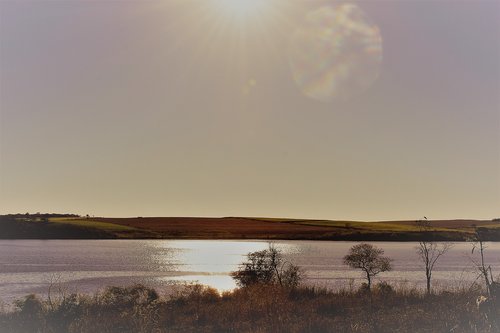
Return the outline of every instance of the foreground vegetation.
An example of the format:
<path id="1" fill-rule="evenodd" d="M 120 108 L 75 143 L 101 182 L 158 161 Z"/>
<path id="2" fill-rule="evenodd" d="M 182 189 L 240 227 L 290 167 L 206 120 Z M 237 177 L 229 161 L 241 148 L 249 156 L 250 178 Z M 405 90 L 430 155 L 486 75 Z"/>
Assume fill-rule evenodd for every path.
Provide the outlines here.
<path id="1" fill-rule="evenodd" d="M 370 294 L 364 289 L 332 292 L 308 287 L 287 288 L 276 285 L 251 285 L 221 295 L 216 290 L 198 285 L 189 286 L 177 295 L 167 298 L 160 297 L 156 291 L 140 285 L 125 288 L 111 287 L 92 296 L 80 295 L 61 296 L 56 300 L 43 300 L 31 294 L 16 304 L 16 310 L 0 313 L 0 332 L 7 332 L 159 332 L 291 332 L 458 332 L 500 332 L 500 308 L 498 304 L 480 309 L 475 302 L 480 290 L 475 288 L 429 295 L 413 289 L 395 290 L 385 283 L 379 283 Z"/>
<path id="2" fill-rule="evenodd" d="M 466 241 L 472 237 L 476 229 L 480 228 L 485 241 L 500 241 L 500 220 L 455 220 L 429 221 L 428 227 L 424 230 L 414 221 L 369 222 L 289 219 L 252 218 L 231 217 L 223 218 L 183 218 L 167 217 L 107 218 L 81 217 L 73 215 L 41 214 L 17 214 L 13 215 L 0 216 L 0 239 L 104 239 L 108 238 L 135 239 L 291 239 L 369 241 Z"/>

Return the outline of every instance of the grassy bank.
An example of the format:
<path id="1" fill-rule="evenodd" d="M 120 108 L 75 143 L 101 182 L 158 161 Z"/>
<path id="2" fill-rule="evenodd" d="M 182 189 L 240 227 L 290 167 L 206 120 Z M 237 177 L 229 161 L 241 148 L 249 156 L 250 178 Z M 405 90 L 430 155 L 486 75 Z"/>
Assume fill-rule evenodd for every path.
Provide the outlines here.
<path id="1" fill-rule="evenodd" d="M 0 216 L 0 239 L 124 239 L 147 238 L 160 238 L 153 232 L 118 224 L 89 220 L 91 219 L 76 217 L 52 217 L 48 218 L 32 217 L 22 217 Z"/>
<path id="2" fill-rule="evenodd" d="M 348 290 L 333 292 L 309 288 L 286 289 L 271 285 L 258 285 L 239 289 L 221 295 L 215 290 L 197 285 L 188 287 L 174 297 L 161 298 L 156 291 L 142 286 L 123 288 L 112 287 L 92 296 L 78 295 L 66 295 L 50 301 L 31 295 L 18 302 L 16 311 L 3 311 L 0 315 L 0 332 L 24 332 L 197 332 L 259 332 L 263 333 L 296 332 L 450 332 L 499 332 L 500 310 L 498 306 L 479 311 L 475 301 L 480 293 L 479 289 L 462 290 L 427 296 L 416 290 L 394 290 L 386 284 L 381 284 L 370 294 L 363 291 Z"/>
<path id="3" fill-rule="evenodd" d="M 430 228 L 424 232 L 412 221 L 369 222 L 289 219 L 253 218 L 230 217 L 224 218 L 157 217 L 131 218 L 99 218 L 67 216 L 60 217 L 22 216 L 0 216 L 0 239 L 79 239 L 109 238 L 130 239 L 255 239 L 322 240 L 371 241 L 414 241 L 425 240 L 448 241 L 465 241 L 472 237 L 477 227 L 480 231 L 484 241 L 500 241 L 500 222 L 496 220 L 452 220 L 430 221 Z"/>

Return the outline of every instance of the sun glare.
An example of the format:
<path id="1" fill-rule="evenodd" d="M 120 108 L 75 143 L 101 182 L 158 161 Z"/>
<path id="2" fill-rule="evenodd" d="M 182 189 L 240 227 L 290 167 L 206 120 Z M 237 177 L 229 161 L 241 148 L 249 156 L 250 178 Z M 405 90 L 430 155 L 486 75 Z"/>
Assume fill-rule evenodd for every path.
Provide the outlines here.
<path id="1" fill-rule="evenodd" d="M 234 17 L 239 18 L 247 17 L 256 15 L 265 10 L 271 0 L 213 0 L 213 1 L 220 11 L 227 15 Z"/>

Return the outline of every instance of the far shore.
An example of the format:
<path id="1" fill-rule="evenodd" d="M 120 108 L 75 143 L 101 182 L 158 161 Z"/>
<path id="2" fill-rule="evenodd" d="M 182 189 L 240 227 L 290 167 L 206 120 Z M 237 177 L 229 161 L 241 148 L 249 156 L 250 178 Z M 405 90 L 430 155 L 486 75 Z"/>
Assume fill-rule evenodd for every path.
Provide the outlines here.
<path id="1" fill-rule="evenodd" d="M 85 217 L 67 214 L 17 214 L 0 216 L 0 239 L 149 239 L 244 240 L 291 240 L 346 241 L 449 241 L 458 242 L 471 240 L 477 232 L 484 241 L 500 241 L 500 220 L 437 220 L 427 221 L 427 228 L 422 228 L 417 221 L 391 221 L 371 222 L 269 218 L 253 217 L 232 217 L 214 218 L 192 217 L 146 217 L 124 218 Z"/>

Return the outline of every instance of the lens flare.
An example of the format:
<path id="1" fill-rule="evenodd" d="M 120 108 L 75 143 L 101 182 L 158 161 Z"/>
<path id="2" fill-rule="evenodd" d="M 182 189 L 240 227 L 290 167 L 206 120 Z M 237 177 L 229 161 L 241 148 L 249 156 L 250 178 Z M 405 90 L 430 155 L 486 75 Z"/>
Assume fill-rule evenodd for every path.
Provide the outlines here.
<path id="1" fill-rule="evenodd" d="M 306 96 L 322 101 L 347 100 L 367 90 L 375 81 L 379 75 L 382 58 L 382 39 L 378 27 L 370 23 L 367 16 L 356 4 L 343 4 L 338 6 L 326 6 L 309 12 L 304 22 L 293 34 L 290 41 L 289 56 L 289 61 L 295 82 Z"/>

